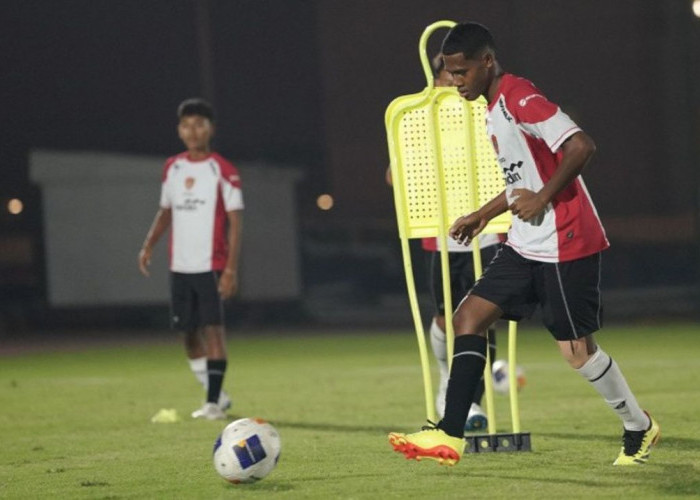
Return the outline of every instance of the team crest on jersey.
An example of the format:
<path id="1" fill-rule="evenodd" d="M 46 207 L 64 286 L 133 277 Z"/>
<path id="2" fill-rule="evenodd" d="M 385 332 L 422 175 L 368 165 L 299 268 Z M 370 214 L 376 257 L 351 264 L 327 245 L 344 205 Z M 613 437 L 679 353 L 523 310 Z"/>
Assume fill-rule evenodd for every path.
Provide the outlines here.
<path id="1" fill-rule="evenodd" d="M 491 135 L 491 140 L 495 151 L 498 155 L 500 153 L 497 139 L 495 135 Z"/>
<path id="2" fill-rule="evenodd" d="M 187 190 L 191 190 L 193 187 L 195 183 L 195 179 L 192 177 L 187 177 L 185 180 L 185 186 Z"/>

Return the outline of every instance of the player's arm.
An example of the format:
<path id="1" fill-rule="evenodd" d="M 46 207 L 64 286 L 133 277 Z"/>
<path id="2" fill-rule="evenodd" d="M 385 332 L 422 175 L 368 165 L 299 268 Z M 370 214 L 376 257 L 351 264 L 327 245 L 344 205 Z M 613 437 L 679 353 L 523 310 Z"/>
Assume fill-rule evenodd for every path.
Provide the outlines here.
<path id="1" fill-rule="evenodd" d="M 238 263 L 240 251 L 241 232 L 242 222 L 242 210 L 227 211 L 228 225 L 228 255 L 226 265 L 222 273 L 219 283 L 218 291 L 223 299 L 227 299 L 235 295 L 238 287 Z"/>
<path id="2" fill-rule="evenodd" d="M 170 226 L 172 222 L 172 212 L 170 208 L 160 208 L 157 213 L 141 248 L 138 259 L 140 272 L 148 277 L 150 274 L 148 268 L 150 265 L 153 248 L 163 234 Z"/>
<path id="3" fill-rule="evenodd" d="M 454 222 L 449 231 L 451 237 L 461 244 L 469 244 L 473 238 L 483 231 L 489 221 L 506 211 L 508 207 L 505 190 L 503 192 L 484 205 L 477 211 L 466 215 L 459 218 Z"/>
<path id="4" fill-rule="evenodd" d="M 596 148 L 593 140 L 582 131 L 578 131 L 566 140 L 560 148 L 563 154 L 562 158 L 553 175 L 540 191 L 536 193 L 526 189 L 513 189 L 513 195 L 515 199 L 509 208 L 513 214 L 524 220 L 528 220 L 537 217 L 545 210 L 547 206 L 555 197 L 559 193 L 578 177 L 594 153 Z"/>

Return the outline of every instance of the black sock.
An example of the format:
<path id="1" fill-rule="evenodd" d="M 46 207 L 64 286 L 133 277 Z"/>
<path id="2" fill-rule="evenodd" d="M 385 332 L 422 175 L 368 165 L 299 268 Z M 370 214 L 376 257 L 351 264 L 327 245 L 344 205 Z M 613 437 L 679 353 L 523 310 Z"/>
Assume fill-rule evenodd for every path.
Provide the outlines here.
<path id="1" fill-rule="evenodd" d="M 485 364 L 487 342 L 485 338 L 478 335 L 462 335 L 455 338 L 454 353 L 447 390 L 445 415 L 437 426 L 449 435 L 457 437 L 462 437 L 464 433 L 464 427 L 473 396 L 482 377 Z"/>
<path id="2" fill-rule="evenodd" d="M 210 359 L 207 362 L 208 385 L 207 398 L 207 402 L 214 403 L 218 403 L 219 398 L 227 365 L 227 359 L 218 359 L 214 360 Z"/>
<path id="3" fill-rule="evenodd" d="M 491 328 L 487 331 L 488 337 L 487 335 L 488 342 L 490 365 L 492 367 L 495 360 L 496 354 L 496 333 L 495 329 Z M 485 389 L 484 380 L 482 375 L 482 377 L 476 391 L 473 399 L 473 403 L 480 405 L 482 400 Z"/>

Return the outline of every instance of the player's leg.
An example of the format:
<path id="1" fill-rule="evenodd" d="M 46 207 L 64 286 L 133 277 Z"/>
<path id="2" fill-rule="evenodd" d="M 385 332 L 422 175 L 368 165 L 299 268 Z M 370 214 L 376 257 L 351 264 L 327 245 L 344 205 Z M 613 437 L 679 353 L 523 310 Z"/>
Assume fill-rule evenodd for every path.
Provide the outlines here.
<path id="1" fill-rule="evenodd" d="M 412 434 L 390 433 L 389 440 L 394 449 L 413 459 L 429 458 L 451 465 L 459 461 L 464 449 L 463 429 L 476 388 L 483 375 L 487 345 L 485 334 L 486 329 L 505 312 L 505 317 L 516 320 L 531 314 L 534 308 L 534 295 L 532 291 L 530 271 L 522 258 L 510 250 L 498 253 L 481 279 L 458 307 L 454 317 L 455 333 L 455 350 L 447 389 L 445 415 L 438 424 L 425 427 L 422 431 Z"/>
<path id="2" fill-rule="evenodd" d="M 206 386 L 207 392 L 206 401 L 203 407 L 193 413 L 193 418 L 220 419 L 225 418 L 224 407 L 230 407 L 230 399 L 221 392 L 227 367 L 227 358 L 225 340 L 225 330 L 223 320 L 223 306 L 218 291 L 218 277 L 215 272 L 196 274 L 196 288 L 198 304 L 197 310 L 202 330 L 206 351 L 207 382 Z"/>
<path id="3" fill-rule="evenodd" d="M 202 385 L 206 385 L 206 349 L 201 336 L 201 332 L 198 328 L 198 322 L 196 316 L 196 296 L 190 282 L 189 275 L 180 273 L 171 273 L 170 277 L 171 291 L 171 324 L 172 328 L 182 333 L 185 351 L 191 371 L 195 377 Z"/>
<path id="4" fill-rule="evenodd" d="M 186 335 L 185 344 L 189 367 L 194 376 L 201 385 L 206 389 L 208 381 L 206 361 L 206 349 L 202 340 L 203 338 L 203 332 L 199 328 L 197 331 L 193 332 L 196 337 L 196 344 L 194 339 L 188 340 Z"/>
<path id="5" fill-rule="evenodd" d="M 390 433 L 389 440 L 395 451 L 402 453 L 408 458 L 418 460 L 425 458 L 436 460 L 442 464 L 453 465 L 459 461 L 464 451 L 465 443 L 463 436 L 463 430 L 475 388 L 482 374 L 485 363 L 485 338 L 478 332 L 485 330 L 491 322 L 501 315 L 501 311 L 496 305 L 476 296 L 470 296 L 463 301 L 455 315 L 455 324 L 456 329 L 455 348 L 446 395 L 445 415 L 439 423 L 426 426 L 420 431 L 412 434 Z M 476 333 L 458 335 L 464 327 Z M 470 318 L 465 322 L 460 322 L 460 311 L 466 311 L 462 318 Z M 483 353 L 479 353 L 477 345 L 484 344 Z"/>
<path id="6" fill-rule="evenodd" d="M 429 334 L 432 351 L 437 363 L 439 371 L 439 384 L 435 402 L 436 408 L 436 412 L 440 418 L 444 413 L 445 397 L 449 375 L 449 370 L 447 360 L 446 332 L 444 310 L 444 297 L 442 287 L 442 275 L 440 259 L 440 253 L 433 251 L 426 251 L 426 262 L 428 270 L 428 276 L 433 303 L 435 312 L 429 330 Z"/>
<path id="7" fill-rule="evenodd" d="M 473 256 L 471 252 L 466 252 L 459 255 L 451 267 L 455 273 L 453 280 L 453 296 L 454 298 L 456 293 L 460 295 L 456 300 L 453 298 L 454 303 L 463 298 L 474 285 L 476 281 L 475 276 L 473 262 Z M 465 431 L 470 432 L 484 430 L 488 425 L 488 420 L 486 415 L 481 406 L 481 402 L 485 389 L 485 385 L 483 375 L 477 387 L 465 425 Z M 490 365 L 492 366 L 496 358 L 496 331 L 493 324 L 487 331 L 487 337 Z M 499 246 L 497 245 L 492 245 L 482 249 L 481 252 L 482 261 L 488 265 L 494 257 Z"/>
<path id="8" fill-rule="evenodd" d="M 207 347 L 213 342 L 209 338 L 216 338 L 219 334 L 212 335 L 208 330 L 209 326 L 194 330 L 191 334 L 186 334 L 185 339 L 186 350 L 191 371 L 207 393 L 209 389 L 209 377 L 207 353 L 216 348 Z M 231 407 L 232 403 L 229 395 L 222 389 L 217 403 L 221 409 L 225 411 Z M 225 338 L 222 342 L 225 350 Z"/>
<path id="9" fill-rule="evenodd" d="M 488 427 L 488 419 L 486 414 L 481 405 L 485 389 L 485 384 L 483 374 L 481 380 L 478 385 L 470 407 L 464 429 L 467 432 L 471 432 L 480 431 Z M 487 339 L 489 355 L 490 367 L 492 367 L 495 360 L 496 352 L 496 346 L 495 341 L 496 335 L 496 331 L 494 327 L 487 329 Z"/>
<path id="10" fill-rule="evenodd" d="M 207 362 L 208 382 L 207 401 L 210 402 L 218 403 L 222 394 L 223 381 L 227 366 L 227 358 L 225 340 L 225 331 L 223 325 L 208 325 L 204 327 L 204 336 L 207 347 Z"/>
<path id="11" fill-rule="evenodd" d="M 486 358 L 487 343 L 486 331 L 491 324 L 502 316 L 503 312 L 498 305 L 491 301 L 474 294 L 470 294 L 462 302 L 457 309 L 454 316 L 455 339 L 454 352 L 446 396 L 445 414 L 438 426 L 451 436 L 462 436 L 468 413 L 479 385 L 482 381 Z"/>
<path id="12" fill-rule="evenodd" d="M 624 430 L 623 439 L 624 445 L 615 464 L 624 465 L 646 462 L 650 449 L 659 437 L 659 425 L 645 412 L 641 409 L 618 365 L 595 341 L 592 334 L 602 326 L 602 305 L 600 291 L 600 253 L 570 262 L 543 265 L 544 288 L 543 319 L 557 341 L 560 351 L 569 364 L 588 380 L 622 421 Z"/>

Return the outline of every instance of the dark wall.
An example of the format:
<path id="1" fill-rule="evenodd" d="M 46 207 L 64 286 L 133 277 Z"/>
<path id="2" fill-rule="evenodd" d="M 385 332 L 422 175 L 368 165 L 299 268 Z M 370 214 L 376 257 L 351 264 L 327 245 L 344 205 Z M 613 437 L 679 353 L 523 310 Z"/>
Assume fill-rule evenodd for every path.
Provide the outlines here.
<path id="1" fill-rule="evenodd" d="M 201 1 L 208 8 L 209 28 L 203 32 L 195 1 L 79 0 L 34 1 L 4 0 L 0 26 L 0 104 L 2 111 L 0 165 L 3 181 L 2 192 L 27 185 L 25 156 L 28 148 L 99 149 L 170 155 L 181 147 L 175 134 L 174 108 L 182 98 L 205 93 L 216 102 L 219 118 L 217 148 L 234 159 L 266 158 L 308 165 L 309 197 L 326 187 L 336 195 L 338 212 L 384 215 L 392 209 L 381 175 L 387 160 L 383 122 L 384 109 L 395 96 L 419 90 L 425 85 L 415 49 L 423 27 L 437 19 L 475 19 L 491 27 L 499 45 L 499 57 L 506 69 L 532 79 L 552 99 L 561 104 L 596 139 L 599 153 L 585 176 L 603 214 L 684 213 L 694 202 L 697 181 L 695 159 L 698 153 L 698 54 L 700 23 L 691 14 L 689 3 L 681 1 L 595 0 L 584 2 L 494 0 L 489 2 L 456 0 L 359 0 L 351 2 L 316 0 Z M 206 63 L 201 56 L 202 39 L 210 50 Z M 441 33 L 432 40 L 431 51 L 437 50 Z"/>
<path id="2" fill-rule="evenodd" d="M 324 111 L 333 189 L 338 193 L 340 210 L 370 214 L 391 212 L 391 200 L 381 176 L 388 160 L 382 117 L 387 104 L 396 96 L 421 90 L 426 85 L 417 57 L 417 42 L 424 27 L 437 19 L 476 20 L 490 26 L 499 47 L 499 58 L 506 70 L 532 79 L 548 97 L 561 105 L 595 139 L 599 151 L 584 176 L 603 217 L 649 214 L 684 214 L 693 213 L 697 187 L 698 119 L 698 54 L 700 23 L 692 15 L 689 3 L 628 0 L 612 2 L 601 0 L 582 2 L 500 0 L 485 2 L 455 0 L 398 2 L 363 0 L 351 2 L 318 2 L 325 96 Z"/>
<path id="3" fill-rule="evenodd" d="M 318 69 L 316 50 L 314 5 L 309 2 L 262 0 L 239 2 L 220 0 L 200 3 L 208 5 L 209 29 L 202 33 L 193 0 L 142 1 L 138 0 L 27 1 L 3 0 L 0 21 L 0 78 L 2 114 L 0 164 L 3 180 L 2 192 L 23 188 L 27 182 L 25 157 L 29 148 L 82 149 L 153 153 L 165 156 L 180 151 L 182 146 L 176 135 L 175 108 L 184 98 L 206 94 L 217 105 L 218 117 L 217 148 L 234 159 L 265 158 L 319 166 L 324 144 L 317 95 Z M 210 65 L 203 65 L 200 50 L 201 37 L 208 39 Z"/>

